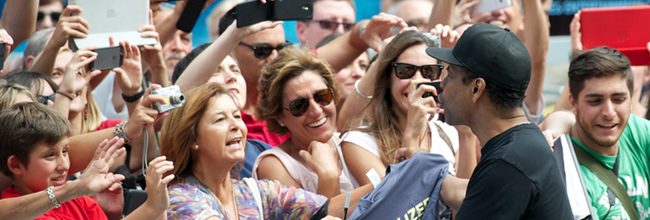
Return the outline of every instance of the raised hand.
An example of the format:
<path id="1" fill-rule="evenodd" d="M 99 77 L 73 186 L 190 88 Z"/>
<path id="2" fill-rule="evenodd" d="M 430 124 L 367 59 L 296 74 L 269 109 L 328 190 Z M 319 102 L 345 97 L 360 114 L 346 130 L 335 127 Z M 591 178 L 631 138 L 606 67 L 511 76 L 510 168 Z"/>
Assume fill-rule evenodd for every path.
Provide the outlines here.
<path id="1" fill-rule="evenodd" d="M 115 68 L 113 70 L 116 74 L 116 78 L 119 85 L 124 95 L 132 95 L 140 92 L 143 76 L 141 61 L 141 57 L 140 52 L 137 46 L 129 44 L 128 42 L 120 42 L 120 47 L 122 47 L 124 55 L 123 59 L 123 63 L 121 67 Z"/>
<path id="2" fill-rule="evenodd" d="M 59 90 L 68 94 L 76 94 L 80 92 L 88 83 L 93 77 L 101 73 L 101 71 L 97 70 L 88 73 L 87 65 L 97 59 L 97 53 L 89 50 L 82 49 L 77 51 L 67 65 L 63 77 L 63 79 L 59 87 Z"/>
<path id="3" fill-rule="evenodd" d="M 161 156 L 150 161 L 146 173 L 145 177 L 146 183 L 146 189 L 148 197 L 146 203 L 152 208 L 162 213 L 168 208 L 169 204 L 169 198 L 167 190 L 167 186 L 170 181 L 175 177 L 174 174 L 164 175 L 174 169 L 173 162 L 167 161 L 165 156 Z"/>
<path id="4" fill-rule="evenodd" d="M 83 17 L 77 16 L 81 11 L 80 7 L 73 5 L 68 5 L 63 11 L 61 17 L 58 22 L 56 26 L 50 41 L 55 48 L 59 48 L 65 45 L 65 44 L 69 38 L 84 38 L 88 35 L 89 31 L 89 27 L 87 22 Z"/>
<path id="5" fill-rule="evenodd" d="M 400 161 L 407 158 L 420 151 L 428 151 L 430 146 L 421 146 L 422 142 L 427 136 L 429 132 L 428 126 L 428 122 L 432 119 L 433 115 L 439 111 L 433 97 L 428 97 L 424 98 L 422 97 L 425 92 L 430 92 L 437 96 L 438 94 L 434 86 L 424 84 L 416 88 L 416 87 L 419 82 L 415 81 L 411 81 L 410 90 L 411 91 L 408 97 L 409 101 L 412 104 L 408 107 L 407 114 L 407 125 L 403 135 L 402 148 L 397 151 L 395 157 L 395 161 Z"/>
<path id="6" fill-rule="evenodd" d="M 360 34 L 360 38 L 364 40 L 368 47 L 373 49 L 377 51 L 381 51 L 384 45 L 383 40 L 393 35 L 394 33 L 393 28 L 402 29 L 408 26 L 404 20 L 396 16 L 384 13 L 380 13 L 380 14 L 373 16 L 370 21 L 366 24 L 365 29 Z"/>
<path id="7" fill-rule="evenodd" d="M 93 195 L 106 189 L 113 191 L 117 189 L 121 186 L 121 182 L 125 177 L 120 174 L 114 174 L 108 171 L 109 169 L 114 162 L 114 158 L 118 157 L 125 153 L 125 149 L 122 146 L 124 142 L 122 139 L 115 137 L 109 140 L 105 140 L 100 143 L 92 159 L 78 180 L 82 188 L 83 195 Z"/>
<path id="8" fill-rule="evenodd" d="M 581 29 L 580 18 L 580 12 L 577 12 L 574 16 L 570 24 L 570 28 L 571 42 L 572 50 L 582 51 L 583 47 L 581 39 L 581 32 L 580 27 Z"/>
<path id="9" fill-rule="evenodd" d="M 158 115 L 158 111 L 152 108 L 154 103 L 164 103 L 164 98 L 158 95 L 150 95 L 151 91 L 160 88 L 160 85 L 154 84 L 145 90 L 145 93 L 143 98 L 135 108 L 131 114 L 127 123 L 125 126 L 125 130 L 126 134 L 129 139 L 142 137 L 143 133 L 143 128 L 147 128 L 151 127 L 154 123 Z"/>
<path id="10" fill-rule="evenodd" d="M 445 48 L 453 48 L 456 44 L 459 38 L 460 38 L 460 34 L 456 31 L 454 30 L 448 25 L 437 24 L 430 32 L 431 34 L 436 35 L 440 37 L 440 43 L 441 43 L 440 47 Z"/>

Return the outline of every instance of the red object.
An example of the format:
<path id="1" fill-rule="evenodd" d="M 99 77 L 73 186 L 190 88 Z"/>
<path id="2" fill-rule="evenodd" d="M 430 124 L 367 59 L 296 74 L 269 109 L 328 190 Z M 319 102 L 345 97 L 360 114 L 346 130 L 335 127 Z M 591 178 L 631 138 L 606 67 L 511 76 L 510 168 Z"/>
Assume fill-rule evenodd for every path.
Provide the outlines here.
<path id="1" fill-rule="evenodd" d="M 245 112 L 241 111 L 242 119 L 246 126 L 248 131 L 247 138 L 250 139 L 254 139 L 262 141 L 267 143 L 273 147 L 276 147 L 280 145 L 290 138 L 290 134 L 286 134 L 282 135 L 276 133 L 269 130 L 266 124 L 266 121 L 260 120 L 262 121 L 255 120 L 252 116 L 245 113 Z"/>
<path id="2" fill-rule="evenodd" d="M 68 219 L 72 220 L 73 219 L 100 220 L 106 220 L 107 218 L 103 211 L 96 201 L 90 197 L 86 196 L 82 196 L 76 198 L 72 200 L 67 201 L 61 204 L 61 207 L 51 209 L 44 214 L 34 220 Z M 23 195 L 18 192 L 12 187 L 8 187 L 3 191 L 2 195 L 2 199 L 19 197 Z"/>
<path id="3" fill-rule="evenodd" d="M 633 65 L 650 65 L 650 52 L 648 51 L 647 44 L 650 40 L 650 6 L 632 6 L 628 7 L 591 8 L 582 10 L 580 16 L 582 39 L 582 43 L 585 50 L 600 46 L 606 46 L 615 48 L 627 56 Z"/>

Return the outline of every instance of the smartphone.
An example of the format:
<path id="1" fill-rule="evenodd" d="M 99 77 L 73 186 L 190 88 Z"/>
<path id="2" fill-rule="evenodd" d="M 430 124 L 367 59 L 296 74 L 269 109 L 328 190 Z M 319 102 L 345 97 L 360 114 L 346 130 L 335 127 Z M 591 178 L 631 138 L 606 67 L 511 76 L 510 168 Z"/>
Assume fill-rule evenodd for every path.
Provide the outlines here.
<path id="1" fill-rule="evenodd" d="M 190 33 L 194 27 L 196 22 L 197 21 L 202 10 L 207 0 L 187 0 L 185 7 L 182 12 L 180 17 L 176 24 L 177 29 L 181 30 L 187 33 Z"/>
<path id="2" fill-rule="evenodd" d="M 275 0 L 273 3 L 273 20 L 311 20 L 313 16 L 313 0 Z"/>
<path id="3" fill-rule="evenodd" d="M 496 11 L 511 6 L 512 4 L 511 0 L 480 0 L 478 4 L 472 9 L 472 14 L 475 13 L 479 13 Z"/>
<path id="4" fill-rule="evenodd" d="M 265 3 L 261 3 L 257 1 L 254 1 L 242 3 L 235 6 L 235 11 L 237 23 L 237 27 L 243 27 L 268 20 L 311 20 L 313 16 L 313 0 L 277 0 Z"/>
<path id="5" fill-rule="evenodd" d="M 418 84 L 417 87 L 424 84 L 432 86 L 435 88 L 439 96 L 443 91 L 441 85 L 441 81 L 437 80 L 439 81 L 427 82 Z M 431 92 L 426 92 L 421 96 L 424 98 L 429 97 L 433 97 L 435 102 L 438 103 L 439 103 L 439 101 L 438 96 L 435 95 Z"/>
<path id="6" fill-rule="evenodd" d="M 122 66 L 123 58 L 123 52 L 121 46 L 117 46 L 113 47 L 101 48 L 93 50 L 97 53 L 97 59 L 94 61 L 88 64 L 88 68 L 92 71 L 97 70 L 104 70 L 111 69 Z"/>
<path id="7" fill-rule="evenodd" d="M 4 67 L 5 57 L 6 59 L 5 50 L 5 43 L 0 43 L 0 69 L 1 71 Z"/>
<path id="8" fill-rule="evenodd" d="M 238 28 L 241 27 L 249 26 L 253 24 L 268 20 L 272 20 L 272 2 L 266 3 L 261 3 L 257 1 L 250 1 L 252 2 L 247 2 L 239 4 L 235 6 L 235 10 L 237 26 Z"/>

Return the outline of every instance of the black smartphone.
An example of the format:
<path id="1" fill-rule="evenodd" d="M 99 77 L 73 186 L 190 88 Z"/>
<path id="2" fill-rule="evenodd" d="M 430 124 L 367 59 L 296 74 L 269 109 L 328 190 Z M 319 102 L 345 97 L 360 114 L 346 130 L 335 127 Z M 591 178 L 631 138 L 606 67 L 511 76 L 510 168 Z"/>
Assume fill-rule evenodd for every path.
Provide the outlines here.
<path id="1" fill-rule="evenodd" d="M 272 3 L 274 4 L 273 9 L 273 20 L 311 20 L 313 16 L 313 0 L 276 0 Z"/>
<path id="2" fill-rule="evenodd" d="M 235 11 L 237 22 L 237 27 L 243 27 L 268 20 L 311 20 L 313 16 L 313 0 L 276 0 L 265 3 L 261 3 L 258 1 L 254 1 L 242 3 L 235 6 Z"/>
<path id="3" fill-rule="evenodd" d="M 111 69 L 122 66 L 123 60 L 123 54 L 122 47 L 118 46 L 113 47 L 101 48 L 93 50 L 97 53 L 97 59 L 94 61 L 88 64 L 88 68 L 92 71 L 97 70 L 102 70 Z"/>
<path id="4" fill-rule="evenodd" d="M 252 2 L 247 2 L 239 4 L 235 6 L 235 10 L 237 26 L 238 28 L 241 27 L 249 26 L 253 24 L 268 20 L 272 20 L 272 2 L 266 3 L 266 4 L 256 1 L 250 1 Z"/>
<path id="5" fill-rule="evenodd" d="M 190 33 L 194 27 L 196 22 L 197 21 L 202 10 L 207 0 L 187 0 L 185 7 L 182 12 L 180 17 L 176 24 L 177 29 L 181 30 L 187 33 Z"/>
<path id="6" fill-rule="evenodd" d="M 434 81 L 432 82 L 427 82 L 418 84 L 417 87 L 424 84 L 429 85 L 435 87 L 436 90 L 439 96 L 443 91 L 441 85 L 441 81 Z M 438 96 L 435 95 L 431 92 L 426 92 L 421 96 L 424 98 L 432 96 L 433 97 L 435 102 L 438 103 L 439 103 L 439 101 Z"/>
<path id="7" fill-rule="evenodd" d="M 5 57 L 6 59 L 5 50 L 5 43 L 0 43 L 0 69 L 1 71 L 4 67 Z"/>

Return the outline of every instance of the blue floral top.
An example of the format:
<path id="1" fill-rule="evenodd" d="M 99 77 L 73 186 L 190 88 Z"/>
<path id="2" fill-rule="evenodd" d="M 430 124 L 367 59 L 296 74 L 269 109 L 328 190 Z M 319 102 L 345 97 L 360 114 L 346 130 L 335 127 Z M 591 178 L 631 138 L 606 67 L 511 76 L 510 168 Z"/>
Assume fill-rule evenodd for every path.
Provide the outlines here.
<path id="1" fill-rule="evenodd" d="M 310 219 L 313 214 L 317 212 L 328 198 L 298 188 L 282 185 L 279 181 L 265 180 L 256 180 L 261 200 L 264 219 Z M 219 219 L 229 219 L 222 208 L 218 199 L 208 188 L 193 177 L 185 178 L 185 183 L 178 183 L 169 186 L 170 206 L 167 212 L 169 219 L 206 219 L 210 217 L 216 217 Z M 259 219 L 259 207 L 253 196 L 252 190 L 243 181 L 233 180 L 233 186 L 236 197 L 237 210 L 239 214 L 239 219 Z"/>

